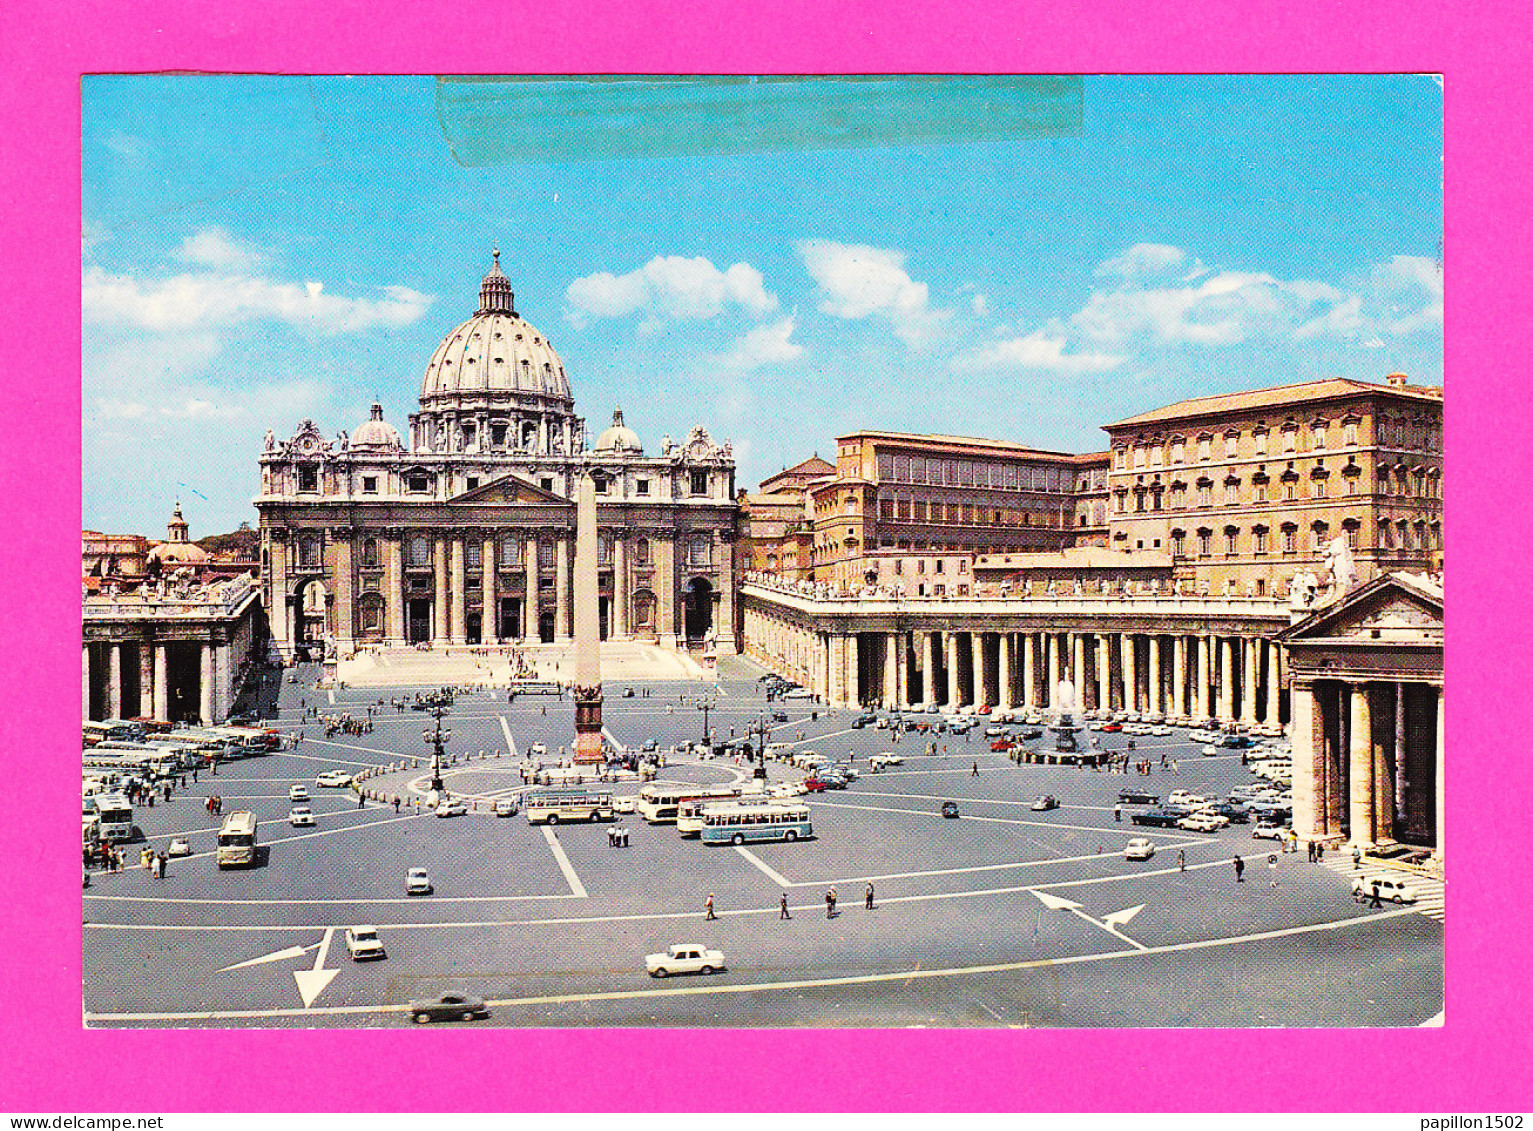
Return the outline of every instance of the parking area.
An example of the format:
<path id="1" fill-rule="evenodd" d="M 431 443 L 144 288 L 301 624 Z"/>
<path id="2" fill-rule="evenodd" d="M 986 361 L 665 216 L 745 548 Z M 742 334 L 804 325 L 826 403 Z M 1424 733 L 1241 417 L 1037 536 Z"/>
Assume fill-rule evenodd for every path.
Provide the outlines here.
<path id="1" fill-rule="evenodd" d="M 91 1025 L 408 1025 L 410 1000 L 456 990 L 486 999 L 489 1025 L 1415 1025 L 1442 1011 L 1442 888 L 1424 884 L 1417 904 L 1373 906 L 1351 899 L 1350 859 L 1314 863 L 1236 822 L 1207 832 L 1133 824 L 1145 806 L 1118 802 L 1123 789 L 1220 797 L 1259 782 L 1237 749 L 1208 753 L 1182 729 L 1147 736 L 1082 731 L 1081 745 L 1151 763 L 1150 773 L 1013 761 L 976 727 L 965 734 L 896 733 L 799 699 L 768 701 L 754 672 L 732 660 L 719 681 L 607 682 L 604 721 L 614 749 L 669 752 L 659 778 L 708 785 L 750 784 L 752 768 L 741 759 L 672 752 L 702 738 L 705 717 L 717 743 L 768 732 L 780 758 L 810 750 L 846 762 L 858 774 L 842 788 L 806 794 L 815 837 L 794 843 L 707 845 L 625 813 L 628 846 L 614 846 L 605 824 L 546 827 L 493 814 L 493 800 L 521 795 L 523 756 L 541 742 L 551 763 L 572 745 L 573 706 L 569 699 L 467 690 L 448 711 L 446 788 L 469 804 L 463 817 L 435 818 L 426 806 L 429 715 L 393 704 L 419 688 L 314 689 L 312 669 L 283 684 L 274 725 L 304 738 L 288 750 L 226 764 L 168 803 L 135 814 L 152 847 L 186 835 L 194 853 L 171 861 L 163 879 L 138 869 L 95 877 L 85 893 L 85 1003 Z M 202 804 L 211 793 L 259 817 L 264 859 L 253 869 L 220 871 L 211 856 L 217 823 Z M 644 974 L 644 956 L 687 941 L 725 952 L 723 973 L 657 981 Z M 320 773 L 392 766 L 381 801 L 314 784 Z M 352 963 L 341 940 L 346 926 L 376 925 L 388 957 Z M 305 707 L 370 721 L 370 731 L 326 737 Z M 307 784 L 315 826 L 291 827 L 289 787 Z M 768 785 L 803 781 L 806 772 L 776 758 L 767 762 Z M 427 868 L 431 894 L 406 895 L 408 868 Z M 1154 846 L 1149 859 L 1124 858 L 1135 837 Z M 619 798 L 639 791 L 636 779 L 610 783 Z M 1049 733 L 1023 747 L 1051 749 Z M 872 772 L 875 755 L 900 759 Z"/>

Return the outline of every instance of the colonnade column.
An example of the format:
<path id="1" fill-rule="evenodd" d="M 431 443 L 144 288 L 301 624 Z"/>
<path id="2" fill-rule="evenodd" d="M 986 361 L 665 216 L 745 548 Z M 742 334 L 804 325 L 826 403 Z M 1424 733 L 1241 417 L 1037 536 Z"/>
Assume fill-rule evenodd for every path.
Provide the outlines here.
<path id="1" fill-rule="evenodd" d="M 1119 677 L 1119 694 L 1117 710 L 1129 710 L 1131 682 L 1130 654 L 1127 633 L 1116 634 L 1115 648 Z"/>
<path id="2" fill-rule="evenodd" d="M 523 610 L 523 640 L 530 642 L 539 640 L 539 546 L 536 536 L 528 536 L 524 549 L 524 566 L 525 576 Z"/>
<path id="3" fill-rule="evenodd" d="M 1059 677 L 1059 633 L 1046 633 L 1041 636 L 1046 651 L 1045 684 L 1042 692 L 1041 705 L 1050 708 L 1054 706 L 1055 694 Z"/>
<path id="4" fill-rule="evenodd" d="M 613 540 L 613 621 L 611 635 L 618 639 L 628 639 L 630 635 L 629 620 L 629 603 L 631 588 L 628 578 L 626 538 L 616 537 Z"/>
<path id="5" fill-rule="evenodd" d="M 1280 671 L 1281 648 L 1275 641 L 1268 640 L 1266 644 L 1267 666 L 1267 692 L 1265 721 L 1268 725 L 1276 726 L 1281 724 L 1280 711 L 1281 694 Z"/>
<path id="6" fill-rule="evenodd" d="M 155 643 L 154 648 L 154 685 L 153 718 L 169 722 L 168 689 L 168 646 L 163 643 Z"/>
<path id="7" fill-rule="evenodd" d="M 901 706 L 898 691 L 898 633 L 889 633 L 884 636 L 884 653 L 882 695 L 886 709 L 897 709 Z"/>
<path id="8" fill-rule="evenodd" d="M 1327 835 L 1324 807 L 1326 764 L 1312 684 L 1295 684 L 1291 695 L 1293 752 L 1295 765 L 1301 768 L 1293 777 L 1294 811 L 1293 829 L 1302 837 L 1311 838 Z"/>
<path id="9" fill-rule="evenodd" d="M 400 646 L 405 642 L 406 634 L 401 536 L 397 533 L 386 535 L 384 542 L 384 572 L 383 583 L 386 597 L 385 610 L 385 642 L 391 646 Z"/>
<path id="10" fill-rule="evenodd" d="M 923 641 L 922 649 L 924 665 L 923 694 L 928 705 L 937 702 L 936 676 L 937 666 L 937 650 L 936 637 L 931 631 L 925 631 L 921 634 Z"/>
<path id="11" fill-rule="evenodd" d="M 282 529 L 272 531 L 273 536 L 269 542 L 270 574 L 270 600 L 266 611 L 272 637 L 277 643 L 284 659 L 293 657 L 293 634 L 288 617 L 289 610 L 287 598 L 287 563 L 288 543 Z M 280 539 L 277 534 L 284 534 Z"/>
<path id="12" fill-rule="evenodd" d="M 139 715 L 157 719 L 162 718 L 154 713 L 155 692 L 153 658 L 153 646 L 148 640 L 141 640 L 138 646 L 140 703 L 138 711 Z"/>
<path id="13" fill-rule="evenodd" d="M 441 642 L 450 639 L 449 617 L 450 595 L 448 584 L 448 548 L 447 539 L 439 536 L 435 539 L 434 550 L 434 599 L 432 603 L 432 641 Z"/>
<path id="14" fill-rule="evenodd" d="M 1358 683 L 1349 685 L 1350 702 L 1349 755 L 1349 791 L 1348 806 L 1350 838 L 1354 843 L 1373 843 L 1374 797 L 1372 721 L 1368 684 Z"/>
<path id="15" fill-rule="evenodd" d="M 1254 724 L 1256 720 L 1256 710 L 1258 651 L 1258 639 L 1247 638 L 1243 641 L 1242 654 L 1242 698 L 1239 715 L 1240 721 L 1247 725 Z"/>
<path id="16" fill-rule="evenodd" d="M 1072 651 L 1071 678 L 1075 688 L 1076 706 L 1078 710 L 1084 707 L 1085 671 L 1084 654 L 1084 634 L 1075 632 L 1072 636 Z"/>
<path id="17" fill-rule="evenodd" d="M 1137 637 L 1132 634 L 1124 634 L 1126 657 L 1126 662 L 1123 674 L 1124 682 L 1124 710 L 1137 712 L 1141 710 L 1138 675 L 1140 646 Z"/>
<path id="18" fill-rule="evenodd" d="M 1098 633 L 1095 638 L 1094 660 L 1096 669 L 1097 697 L 1095 706 L 1100 711 L 1110 709 L 1110 659 L 1111 635 Z"/>
<path id="19" fill-rule="evenodd" d="M 1198 638 L 1198 715 L 1199 723 L 1213 716 L 1212 691 L 1214 658 L 1213 638 L 1207 635 L 1203 635 Z"/>
<path id="20" fill-rule="evenodd" d="M 556 607 L 555 640 L 562 643 L 570 640 L 573 634 L 572 615 L 572 594 L 570 568 L 570 548 L 568 535 L 560 535 L 556 542 L 555 581 Z"/>
<path id="21" fill-rule="evenodd" d="M 486 534 L 481 547 L 481 620 L 480 641 L 484 644 L 495 644 L 500 637 L 499 620 L 499 602 L 495 551 L 496 543 L 494 537 Z"/>
<path id="22" fill-rule="evenodd" d="M 1435 750 L 1435 833 L 1436 843 L 1433 857 L 1440 862 L 1444 860 L 1445 822 L 1445 811 L 1444 788 L 1445 779 L 1444 764 L 1444 711 L 1445 703 L 1444 688 L 1437 687 L 1437 704 Z"/>
<path id="23" fill-rule="evenodd" d="M 1219 718 L 1222 723 L 1233 720 L 1233 700 L 1232 641 L 1228 638 L 1217 638 L 1216 646 L 1219 654 L 1219 671 L 1218 675 L 1219 693 Z"/>
<path id="24" fill-rule="evenodd" d="M 204 725 L 214 725 L 214 689 L 215 677 L 213 648 L 211 644 L 202 644 L 201 650 L 200 693 L 200 716 Z"/>
<path id="25" fill-rule="evenodd" d="M 221 724 L 229 715 L 229 690 L 231 681 L 230 664 L 230 646 L 226 643 L 213 646 L 213 720 Z"/>
<path id="26" fill-rule="evenodd" d="M 950 709 L 959 706 L 958 661 L 958 633 L 948 631 L 944 636 L 944 652 L 946 668 L 946 685 L 947 705 Z"/>
<path id="27" fill-rule="evenodd" d="M 1024 632 L 1021 636 L 1023 683 L 1023 707 L 1030 710 L 1036 706 L 1036 673 L 1035 640 L 1034 634 Z"/>
<path id="28" fill-rule="evenodd" d="M 1161 672 L 1161 637 L 1152 634 L 1147 638 L 1148 658 L 1147 711 L 1152 714 L 1161 712 L 1162 679 Z"/>
<path id="29" fill-rule="evenodd" d="M 1187 674 L 1186 637 L 1178 633 L 1173 639 L 1173 677 L 1174 683 L 1171 704 L 1172 713 L 1179 718 L 1187 717 L 1187 705 L 1186 688 Z"/>
<path id="30" fill-rule="evenodd" d="M 121 644 L 113 642 L 106 645 L 108 655 L 107 718 L 121 718 L 123 714 L 122 709 L 122 667 Z"/>
<path id="31" fill-rule="evenodd" d="M 465 546 L 463 537 L 454 537 L 449 544 L 450 596 L 449 607 L 449 641 L 454 644 L 463 644 L 466 640 Z"/>
<path id="32" fill-rule="evenodd" d="M 999 635 L 997 660 L 998 680 L 996 706 L 1003 709 L 1009 709 L 1012 705 L 1013 635 L 1007 631 Z"/>

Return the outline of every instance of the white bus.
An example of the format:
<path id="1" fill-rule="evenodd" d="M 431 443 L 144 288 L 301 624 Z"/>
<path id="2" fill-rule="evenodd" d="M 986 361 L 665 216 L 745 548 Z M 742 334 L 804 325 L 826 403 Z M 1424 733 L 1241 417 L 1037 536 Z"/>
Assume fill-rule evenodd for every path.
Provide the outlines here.
<path id="1" fill-rule="evenodd" d="M 563 821 L 612 821 L 616 818 L 612 792 L 608 789 L 593 787 L 582 789 L 548 789 L 531 791 L 524 796 L 522 804 L 529 824 L 557 824 Z"/>
<path id="2" fill-rule="evenodd" d="M 85 747 L 93 746 L 102 741 L 113 740 L 131 741 L 141 736 L 143 730 L 124 720 L 107 720 L 99 721 L 83 720 L 82 725 L 82 742 Z"/>
<path id="3" fill-rule="evenodd" d="M 766 804 L 721 803 L 707 806 L 703 809 L 701 839 L 704 844 L 725 844 L 742 845 L 749 842 L 782 841 L 792 842 L 814 836 L 808 806 L 799 803 L 775 802 Z"/>
<path id="4" fill-rule="evenodd" d="M 255 756 L 267 754 L 278 744 L 272 741 L 276 732 L 260 728 L 228 726 L 206 727 L 211 733 L 224 736 L 245 756 Z"/>
<path id="5" fill-rule="evenodd" d="M 707 806 L 737 799 L 742 804 L 759 804 L 765 801 L 764 797 L 757 798 L 752 801 L 744 799 L 740 789 L 736 788 L 725 794 L 684 798 L 678 803 L 676 822 L 679 834 L 684 838 L 694 838 L 699 836 L 703 827 L 703 812 Z"/>
<path id="6" fill-rule="evenodd" d="M 220 869 L 252 866 L 256 859 L 258 843 L 257 837 L 258 821 L 251 811 L 235 811 L 226 816 L 217 838 L 216 861 Z"/>
<path id="7" fill-rule="evenodd" d="M 635 811 L 651 824 L 676 823 L 680 802 L 690 799 L 705 799 L 726 800 L 739 796 L 739 788 L 730 786 L 706 786 L 695 783 L 673 782 L 653 782 L 641 787 Z"/>
<path id="8" fill-rule="evenodd" d="M 123 794 L 100 794 L 95 796 L 95 812 L 98 819 L 98 834 L 101 840 L 111 843 L 132 841 L 134 833 L 134 813 L 132 803 Z"/>

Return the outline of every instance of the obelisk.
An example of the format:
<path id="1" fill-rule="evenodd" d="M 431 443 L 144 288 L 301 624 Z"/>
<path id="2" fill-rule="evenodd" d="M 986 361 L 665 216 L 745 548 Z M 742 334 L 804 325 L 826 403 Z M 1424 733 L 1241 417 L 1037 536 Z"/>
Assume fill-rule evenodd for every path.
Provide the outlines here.
<path id="1" fill-rule="evenodd" d="M 597 512 L 594 481 L 589 473 L 582 473 L 579 482 L 576 517 L 576 543 L 574 567 L 574 623 L 575 661 L 574 684 L 576 738 L 574 759 L 578 763 L 599 763 L 604 761 L 602 749 L 602 693 L 599 646 L 600 638 L 597 539 Z"/>

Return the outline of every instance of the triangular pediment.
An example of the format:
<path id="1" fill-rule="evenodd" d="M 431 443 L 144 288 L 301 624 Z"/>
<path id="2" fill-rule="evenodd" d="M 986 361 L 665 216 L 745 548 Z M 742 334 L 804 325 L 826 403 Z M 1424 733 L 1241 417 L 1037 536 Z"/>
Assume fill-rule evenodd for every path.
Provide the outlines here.
<path id="1" fill-rule="evenodd" d="M 575 503 L 519 476 L 511 474 L 457 495 L 448 501 L 455 503 L 480 503 L 537 506 L 541 507 L 556 506 L 573 508 Z"/>
<path id="2" fill-rule="evenodd" d="M 1292 626 L 1279 636 L 1286 642 L 1324 639 L 1333 640 L 1352 638 L 1371 641 L 1442 639 L 1444 618 L 1441 590 L 1407 575 L 1390 575 L 1378 578 L 1315 612 L 1308 618 Z"/>

